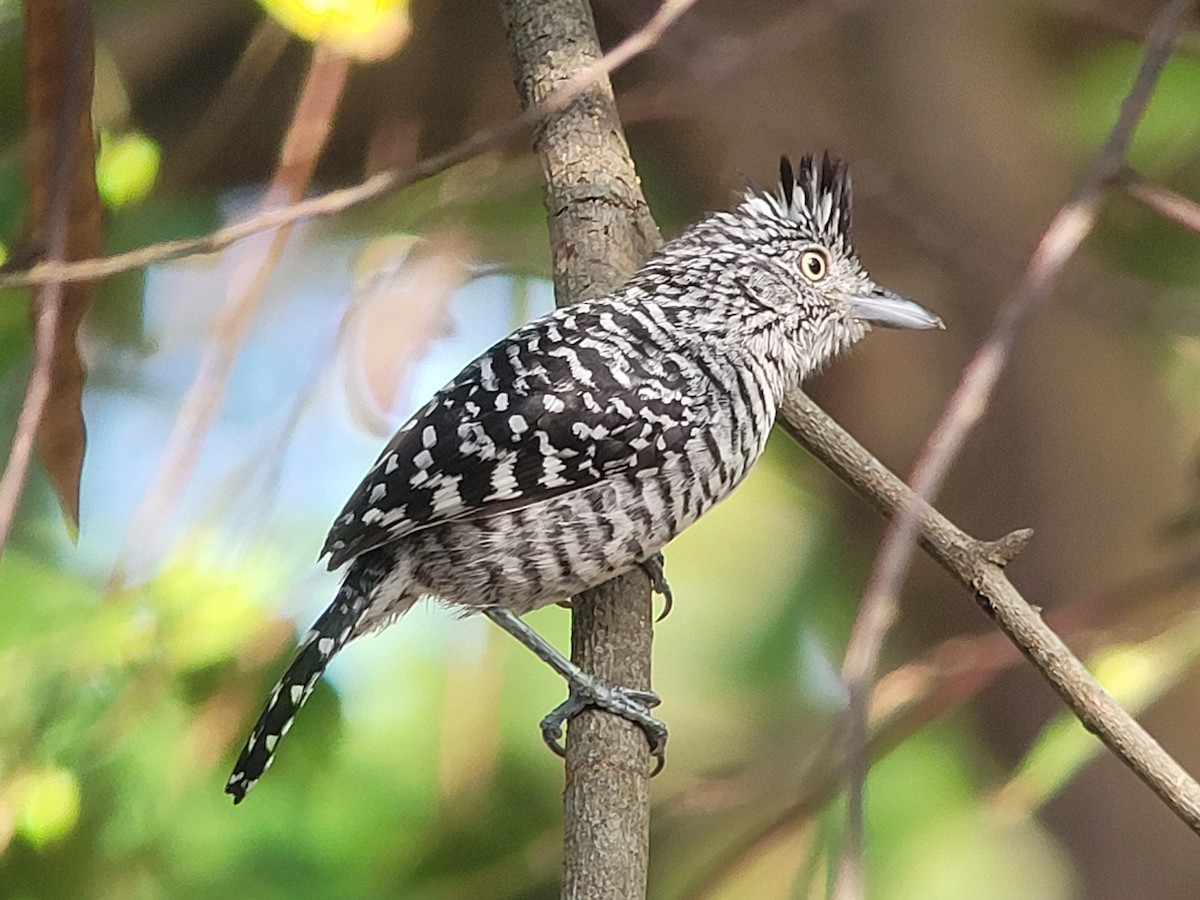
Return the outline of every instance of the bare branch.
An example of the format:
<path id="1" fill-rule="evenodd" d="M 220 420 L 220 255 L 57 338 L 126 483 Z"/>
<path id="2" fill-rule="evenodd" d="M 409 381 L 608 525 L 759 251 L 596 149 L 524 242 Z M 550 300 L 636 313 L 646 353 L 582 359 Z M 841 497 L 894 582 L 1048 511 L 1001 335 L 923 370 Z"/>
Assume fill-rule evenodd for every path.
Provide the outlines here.
<path id="1" fill-rule="evenodd" d="M 789 395 L 780 414 L 783 427 L 833 472 L 886 515 L 896 516 L 903 507 L 914 510 L 919 542 L 926 552 L 971 590 L 984 610 L 1032 663 L 1089 731 L 1094 733 L 1195 832 L 1200 835 L 1200 785 L 1156 741 L 1095 682 L 1082 663 L 1042 619 L 1038 610 L 1024 599 L 1008 581 L 1003 566 L 988 558 L 988 545 L 968 536 L 912 491 L 801 392 Z"/>
<path id="2" fill-rule="evenodd" d="M 1146 180 L 1131 172 L 1126 172 L 1121 175 L 1118 182 L 1128 194 L 1163 217 L 1193 231 L 1200 233 L 1200 203 L 1158 184 Z"/>
<path id="3" fill-rule="evenodd" d="M 258 213 L 252 217 L 199 237 L 162 242 L 103 258 L 66 263 L 46 261 L 24 271 L 0 274 L 0 289 L 50 283 L 99 280 L 132 270 L 192 255 L 216 252 L 252 235 L 311 218 L 328 216 L 401 190 L 492 149 L 539 122 L 565 109 L 586 91 L 654 45 L 661 36 L 696 0 L 668 0 L 643 27 L 560 85 L 537 106 L 526 109 L 520 116 L 476 133 L 460 143 L 409 168 L 385 170 L 356 185 Z"/>
<path id="4" fill-rule="evenodd" d="M 1021 329 L 1031 312 L 1048 296 L 1062 270 L 1094 226 L 1105 186 L 1122 171 L 1128 145 L 1150 99 L 1193 0 L 1170 0 L 1152 26 L 1135 80 L 1124 100 L 1111 133 L 1072 196 L 1053 218 L 1037 247 L 1020 284 L 1001 309 L 994 328 L 965 369 L 962 378 L 920 455 L 912 477 L 913 495 L 933 500 L 968 436 L 986 411 L 992 394 Z M 867 738 L 866 705 L 882 645 L 896 617 L 899 590 L 907 574 L 919 529 L 917 508 L 912 500 L 891 522 L 880 549 L 852 631 L 842 669 L 850 694 L 850 766 L 846 848 L 834 897 L 853 898 L 865 896 L 862 869 L 862 792 L 868 766 L 865 751 Z"/>
<path id="5" fill-rule="evenodd" d="M 1001 633 L 994 631 L 977 635 L 948 638 L 918 659 L 904 664 L 880 678 L 873 691 L 870 706 L 869 758 L 878 762 L 910 736 L 945 714 L 959 709 L 995 682 L 996 678 L 1022 658 L 1018 648 Z M 839 749 L 825 738 L 802 779 L 802 789 L 787 808 L 738 837 L 712 863 L 700 869 L 680 896 L 681 900 L 698 900 L 718 895 L 729 876 L 777 838 L 803 826 L 834 798 L 844 783 L 845 769 L 838 763 Z M 1055 607 L 1047 616 L 1055 630 L 1072 637 L 1088 650 L 1111 643 L 1117 634 L 1128 640 L 1129 620 L 1099 625 L 1105 611 L 1119 610 L 1140 620 L 1155 601 L 1193 589 L 1200 574 L 1200 556 L 1191 555 L 1157 571 L 1133 578 L 1101 596 L 1081 595 Z M 779 780 L 779 773 L 773 771 L 759 777 L 773 784 Z M 938 545 L 943 552 L 951 548 Z M 895 484 L 905 489 L 897 478 Z"/>
<path id="6" fill-rule="evenodd" d="M 262 95 L 262 87 L 290 44 L 291 35 L 273 16 L 264 16 L 252 32 L 236 64 L 221 86 L 219 91 L 172 154 L 162 175 L 164 183 L 184 183 L 227 147 L 231 135 L 244 114 L 249 111 Z"/>

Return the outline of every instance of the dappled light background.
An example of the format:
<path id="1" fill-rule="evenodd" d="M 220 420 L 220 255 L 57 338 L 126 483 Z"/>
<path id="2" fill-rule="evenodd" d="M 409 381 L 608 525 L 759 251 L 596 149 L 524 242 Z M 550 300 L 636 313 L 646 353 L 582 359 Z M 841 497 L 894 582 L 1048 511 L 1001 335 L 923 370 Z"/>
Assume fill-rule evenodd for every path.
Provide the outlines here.
<path id="1" fill-rule="evenodd" d="M 225 383 L 209 385 L 217 411 L 177 465 L 164 453 L 208 351 L 230 333 L 220 311 L 240 272 L 267 265 L 261 240 L 104 280 L 79 339 L 89 373 L 83 404 L 89 433 L 75 543 L 47 478 L 35 468 L 0 573 L 0 897 L 290 897 L 547 898 L 559 895 L 562 762 L 545 750 L 535 724 L 563 695 L 560 681 L 498 629 L 429 604 L 341 655 L 299 718 L 269 775 L 236 811 L 221 791 L 237 749 L 302 632 L 331 599 L 338 579 L 315 561 L 327 527 L 396 425 L 481 350 L 553 303 L 540 176 L 525 135 L 397 194 L 294 228 L 249 314 Z M 1036 0 L 1026 2 L 702 0 L 649 52 L 613 79 L 650 207 L 667 235 L 775 175 L 778 156 L 831 148 L 852 162 L 857 246 L 873 277 L 943 315 L 946 333 L 878 333 L 808 386 L 812 394 L 883 461 L 905 474 L 967 360 L 1017 279 L 1038 236 L 1111 126 L 1157 2 Z M 1115 693 L 1190 771 L 1199 771 L 1200 487 L 1200 238 L 1116 191 L 1094 233 L 1026 334 L 939 507 L 981 539 L 1032 526 L 1037 534 L 1009 574 Z M 743 488 L 667 550 L 675 611 L 655 629 L 654 685 L 672 734 L 669 764 L 654 784 L 650 897 L 821 898 L 840 835 L 835 722 L 846 701 L 836 673 L 883 523 L 780 434 Z M 309 195 L 421 160 L 518 111 L 499 14 L 491 3 L 460 0 L 318 3 L 313 0 L 98 0 L 95 106 L 107 254 L 208 231 L 260 209 L 317 39 L 352 61 Z M 963 588 L 922 558 L 907 587 L 875 704 L 876 721 L 897 723 L 866 788 L 871 896 L 881 898 L 1193 898 L 1200 871 L 1193 835 L 1063 711 L 1050 690 L 997 637 Z M 1200 196 L 1200 41 L 1195 29 L 1183 36 L 1129 157 L 1140 176 Z M 24 207 L 20 5 L 0 0 L 0 240 L 15 248 Z M 0 306 L 0 401 L 6 448 L 30 369 L 26 293 L 7 290 Z M 644 0 L 594 0 L 598 29 L 610 47 L 656 9 Z M 554 606 L 529 617 L 559 647 L 568 644 L 569 613 Z M 181 489 L 155 497 L 163 476 Z"/>

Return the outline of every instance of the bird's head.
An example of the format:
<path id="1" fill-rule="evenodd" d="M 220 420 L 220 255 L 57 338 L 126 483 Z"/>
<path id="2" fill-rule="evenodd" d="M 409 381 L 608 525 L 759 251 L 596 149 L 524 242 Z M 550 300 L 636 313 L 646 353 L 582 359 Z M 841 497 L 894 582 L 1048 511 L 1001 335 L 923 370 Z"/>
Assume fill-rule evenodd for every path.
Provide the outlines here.
<path id="1" fill-rule="evenodd" d="M 751 189 L 734 211 L 716 214 L 664 248 L 666 257 L 675 257 L 676 271 L 703 267 L 710 279 L 715 274 L 726 289 L 709 295 L 737 297 L 739 315 L 729 316 L 729 308 L 719 313 L 738 320 L 733 337 L 758 342 L 769 355 L 789 357 L 789 367 L 803 377 L 866 334 L 872 325 L 910 329 L 943 328 L 941 319 L 918 304 L 873 282 L 861 264 L 851 242 L 851 182 L 845 165 L 826 154 L 820 159 L 805 155 L 795 169 L 787 157 L 781 159 L 779 187 L 773 192 Z"/>

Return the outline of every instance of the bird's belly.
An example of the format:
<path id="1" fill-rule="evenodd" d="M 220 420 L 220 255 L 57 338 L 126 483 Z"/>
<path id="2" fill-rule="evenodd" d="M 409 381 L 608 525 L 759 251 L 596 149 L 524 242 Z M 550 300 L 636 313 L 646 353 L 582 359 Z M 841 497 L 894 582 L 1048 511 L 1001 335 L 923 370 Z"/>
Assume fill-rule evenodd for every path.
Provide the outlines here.
<path id="1" fill-rule="evenodd" d="M 442 524 L 404 538 L 396 547 L 421 591 L 466 608 L 499 603 L 521 613 L 555 602 L 604 582 L 643 563 L 731 491 L 753 463 L 742 446 L 739 464 L 718 461 L 711 450 L 703 454 L 683 454 L 655 471 L 619 477 L 525 507 L 484 518 Z"/>

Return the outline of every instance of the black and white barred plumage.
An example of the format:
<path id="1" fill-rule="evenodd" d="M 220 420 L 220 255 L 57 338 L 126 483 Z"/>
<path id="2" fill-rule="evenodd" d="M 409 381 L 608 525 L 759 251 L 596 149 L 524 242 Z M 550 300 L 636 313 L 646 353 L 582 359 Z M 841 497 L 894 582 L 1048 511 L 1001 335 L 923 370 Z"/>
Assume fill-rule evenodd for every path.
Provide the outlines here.
<path id="1" fill-rule="evenodd" d="M 573 595 L 643 563 L 736 487 L 762 452 L 783 393 L 864 335 L 872 323 L 913 328 L 940 327 L 940 320 L 915 304 L 874 285 L 850 245 L 851 188 L 845 167 L 826 158 L 805 157 L 795 173 L 785 158 L 778 193 L 749 191 L 736 211 L 713 215 L 666 244 L 624 287 L 611 295 L 555 311 L 515 331 L 468 366 L 400 429 L 337 518 L 323 548 L 331 568 L 350 564 L 339 595 L 304 639 L 299 655 L 272 694 L 225 789 L 239 802 L 270 763 L 272 752 L 328 663 L 347 641 L 389 625 L 423 596 L 435 596 L 470 612 L 498 604 L 520 614 Z"/>

